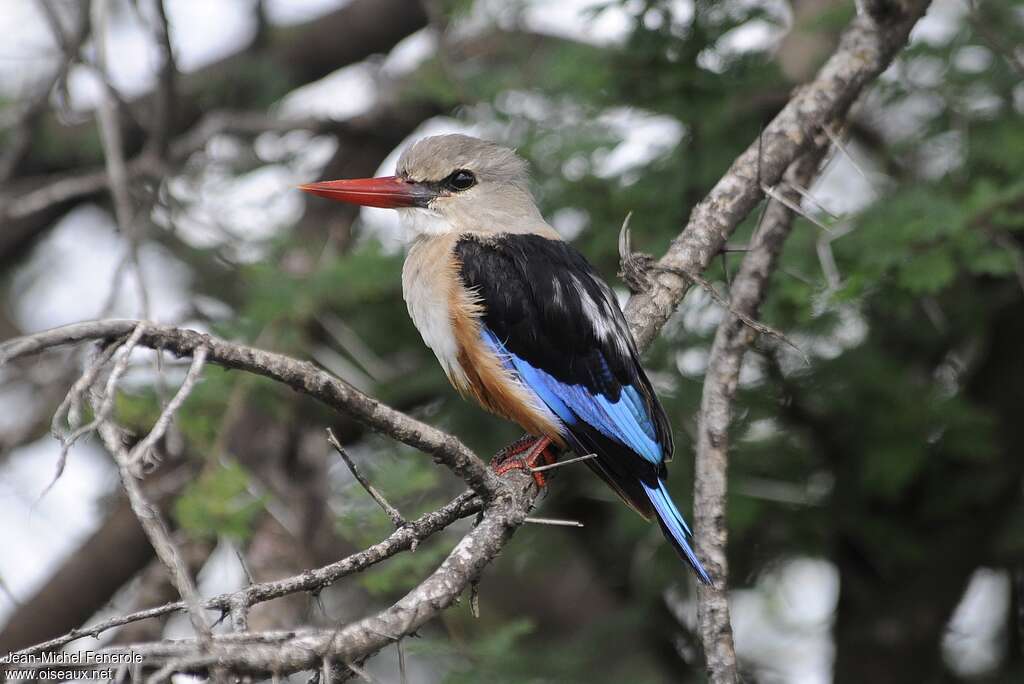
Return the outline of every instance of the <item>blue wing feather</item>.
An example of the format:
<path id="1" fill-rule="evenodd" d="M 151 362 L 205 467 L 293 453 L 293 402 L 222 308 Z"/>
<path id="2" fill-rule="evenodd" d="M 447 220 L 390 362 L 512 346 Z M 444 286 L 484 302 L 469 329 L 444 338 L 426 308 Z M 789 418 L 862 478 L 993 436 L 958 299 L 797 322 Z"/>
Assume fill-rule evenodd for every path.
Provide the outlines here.
<path id="1" fill-rule="evenodd" d="M 581 385 L 568 384 L 558 380 L 548 373 L 507 350 L 506 346 L 485 326 L 482 332 L 483 339 L 542 401 L 569 427 L 581 421 L 631 449 L 646 460 L 656 465 L 663 461 L 662 447 L 655 438 L 654 425 L 637 390 L 631 386 L 624 386 L 618 399 L 614 401 Z"/>
<path id="2" fill-rule="evenodd" d="M 664 480 L 659 480 L 656 487 L 642 482 L 643 487 L 657 512 L 659 521 L 676 547 L 689 563 L 703 583 L 709 585 L 713 584 L 712 579 L 696 555 L 690 543 L 693 534 L 670 497 Z"/>
<path id="3" fill-rule="evenodd" d="M 711 582 L 690 544 L 691 532 L 667 492 L 665 461 L 672 456 L 673 444 L 670 424 L 640 364 L 638 353 L 615 297 L 582 256 L 565 243 L 540 236 L 516 234 L 484 239 L 469 235 L 460 239 L 456 247 L 462 281 L 482 303 L 481 339 L 558 420 L 566 443 L 579 454 L 595 453 L 597 457 L 586 464 L 642 516 L 657 519 L 665 535 L 682 558 L 692 566 L 702 582 Z"/>

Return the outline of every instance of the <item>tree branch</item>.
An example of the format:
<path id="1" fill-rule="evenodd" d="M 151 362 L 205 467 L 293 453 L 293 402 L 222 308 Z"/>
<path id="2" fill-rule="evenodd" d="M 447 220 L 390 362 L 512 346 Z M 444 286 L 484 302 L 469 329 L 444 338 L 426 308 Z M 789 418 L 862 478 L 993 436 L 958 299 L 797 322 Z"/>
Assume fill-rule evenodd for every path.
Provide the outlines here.
<path id="1" fill-rule="evenodd" d="M 927 0 L 907 0 L 883 22 L 878 22 L 866 13 L 858 15 L 844 32 L 836 51 L 823 66 L 813 81 L 799 89 L 763 132 L 734 162 L 708 195 L 694 209 L 683 231 L 657 263 L 658 267 L 696 273 L 704 271 L 738 225 L 762 199 L 761 185 L 775 186 L 785 170 L 810 143 L 816 133 L 831 120 L 841 118 L 865 86 L 886 68 L 905 43 L 911 29 L 930 4 Z M 691 281 L 680 275 L 662 273 L 651 279 L 651 289 L 631 297 L 625 310 L 640 349 L 648 347 L 688 290 Z"/>
<path id="2" fill-rule="evenodd" d="M 730 289 L 731 309 L 719 325 L 711 349 L 703 388 L 695 468 L 694 493 L 695 538 L 698 551 L 714 581 L 711 586 L 698 586 L 698 626 L 705 653 L 709 681 L 713 684 L 735 684 L 739 680 L 727 599 L 727 556 L 726 494 L 729 439 L 728 432 L 743 356 L 758 334 L 744 319 L 756 317 L 785 241 L 791 229 L 794 213 L 783 203 L 771 200 L 758 230 Z M 827 147 L 827 137 L 823 143 L 803 154 L 786 172 L 786 199 L 797 204 L 801 196 L 791 185 L 806 186 L 810 184 Z"/>
<path id="3" fill-rule="evenodd" d="M 175 672 L 198 672 L 215 663 L 236 673 L 287 673 L 318 668 L 325 657 L 345 663 L 358 661 L 418 629 L 440 611 L 455 603 L 463 591 L 501 550 L 523 518 L 522 512 L 531 506 L 535 491 L 530 477 L 517 471 L 514 476 L 520 487 L 509 487 L 503 495 L 484 509 L 479 524 L 461 540 L 437 570 L 394 605 L 375 615 L 334 630 L 321 630 L 250 633 L 215 635 L 207 652 L 198 652 L 196 640 L 167 641 L 102 649 L 103 654 L 141 654 L 150 665 L 173 662 Z M 401 535 L 407 528 L 402 528 L 391 536 Z M 290 587 L 285 593 L 304 590 Z"/>
<path id="4" fill-rule="evenodd" d="M 456 438 L 371 398 L 311 363 L 227 341 L 197 332 L 173 327 L 147 324 L 138 343 L 149 348 L 168 351 L 180 357 L 193 355 L 201 346 L 208 349 L 208 362 L 232 369 L 239 369 L 276 380 L 306 394 L 388 436 L 431 455 L 461 478 L 484 498 L 494 497 L 502 488 L 499 479 L 478 457 Z M 14 358 L 39 352 L 55 346 L 89 340 L 112 340 L 130 334 L 138 328 L 138 320 L 109 319 L 69 325 L 16 339 L 0 345 L 0 365 Z"/>
<path id="5" fill-rule="evenodd" d="M 402 527 L 380 542 L 334 563 L 287 578 L 249 585 L 241 590 L 212 597 L 203 602 L 205 609 L 227 612 L 234 606 L 240 605 L 250 608 L 258 604 L 299 592 L 317 592 L 345 577 L 363 570 L 411 548 L 416 544 L 445 529 L 456 521 L 479 512 L 483 501 L 468 490 L 439 509 L 426 514 Z M 55 649 L 78 639 L 89 637 L 98 638 L 103 632 L 127 624 L 179 612 L 187 608 L 182 600 L 128 614 L 114 617 L 92 625 L 73 630 L 61 636 L 15 652 L 20 656 L 34 655 Z"/>
<path id="6" fill-rule="evenodd" d="M 270 82 L 278 96 L 394 46 L 401 39 L 426 25 L 427 18 L 418 0 L 354 0 L 332 12 L 296 26 L 274 27 L 265 40 L 177 80 L 175 108 L 167 124 L 168 135 L 176 136 L 194 126 L 208 109 L 235 109 L 258 93 L 258 99 L 266 99 L 268 83 L 264 68 L 254 70 L 253 63 L 276 65 Z M 61 126 L 52 116 L 41 125 L 59 134 L 48 136 L 44 144 L 37 141 L 14 165 L 0 203 L 0 261 L 5 261 L 25 247 L 70 207 L 73 200 L 95 194 L 107 186 L 96 177 L 82 171 L 104 162 L 94 151 L 96 123 L 93 119 L 71 126 Z M 119 121 L 125 157 L 134 158 L 143 148 L 146 132 L 135 122 L 148 120 L 159 95 L 148 93 L 126 103 Z M 32 194 L 39 200 L 38 190 L 59 180 L 64 197 L 58 202 L 37 202 L 31 206 L 21 202 L 17 214 L 4 207 Z M 59 157 L 51 152 L 60 149 Z"/>
<path id="7" fill-rule="evenodd" d="M 358 392 L 313 365 L 197 333 L 164 326 L 149 326 L 139 343 L 169 350 L 180 356 L 192 354 L 200 345 L 209 348 L 209 362 L 256 373 L 283 382 L 409 445 L 428 452 L 471 484 L 482 496 L 483 512 L 478 526 L 465 536 L 436 571 L 388 610 L 332 631 L 241 633 L 214 636 L 204 652 L 195 639 L 120 647 L 120 652 L 142 653 L 151 666 L 164 666 L 163 673 L 207 671 L 213 664 L 237 672 L 282 674 L 321 667 L 326 659 L 350 664 L 411 633 L 460 597 L 504 546 L 532 506 L 536 491 L 528 473 L 512 472 L 500 480 L 458 440 L 406 416 Z M 703 202 L 696 207 L 685 230 L 657 264 L 661 267 L 694 274 L 703 271 L 738 225 L 761 199 L 761 185 L 775 186 L 786 168 L 806 149 L 822 126 L 843 114 L 865 85 L 884 69 L 905 42 L 911 28 L 928 4 L 923 0 L 906 1 L 882 23 L 867 15 L 858 16 L 846 31 L 837 50 L 812 83 L 800 90 L 764 132 L 762 145 L 755 141 L 736 161 Z M 649 346 L 682 298 L 690 281 L 670 272 L 654 276 L 650 290 L 634 296 L 627 305 L 627 319 L 641 348 Z M 68 326 L 0 345 L 0 361 L 53 346 L 88 339 L 111 339 L 129 334 L 136 321 L 101 321 Z M 407 533 L 404 526 L 389 538 Z"/>
<path id="8" fill-rule="evenodd" d="M 385 498 L 369 481 L 361 472 L 334 434 L 331 429 L 327 427 L 328 442 L 341 457 L 355 479 L 367 492 L 370 496 L 381 508 L 392 522 L 396 529 L 400 528 L 406 524 L 399 511 L 392 505 Z"/>

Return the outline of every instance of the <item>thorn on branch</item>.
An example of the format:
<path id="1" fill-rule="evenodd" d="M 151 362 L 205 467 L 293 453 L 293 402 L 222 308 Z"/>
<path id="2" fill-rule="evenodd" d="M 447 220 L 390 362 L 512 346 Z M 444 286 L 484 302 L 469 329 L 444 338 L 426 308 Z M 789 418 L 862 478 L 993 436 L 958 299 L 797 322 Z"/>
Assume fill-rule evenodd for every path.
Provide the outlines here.
<path id="1" fill-rule="evenodd" d="M 355 479 L 359 482 L 377 504 L 381 507 L 397 529 L 401 528 L 407 524 L 397 509 L 389 503 L 386 499 L 362 474 L 334 434 L 331 428 L 326 428 L 328 443 L 334 448 L 344 461 Z"/>
<path id="2" fill-rule="evenodd" d="M 632 251 L 630 224 L 632 214 L 631 212 L 625 217 L 619 234 L 618 245 L 620 260 L 620 270 L 619 275 L 632 293 L 645 292 L 650 288 L 649 278 L 648 274 L 654 259 L 651 255 L 644 253 L 636 253 Z"/>
<path id="3" fill-rule="evenodd" d="M 248 565 L 240 549 L 237 546 L 233 548 L 240 566 L 242 569 L 247 581 L 247 586 L 251 586 L 255 584 L 255 581 Z"/>
<path id="4" fill-rule="evenodd" d="M 407 684 L 407 676 L 405 654 L 402 639 L 399 639 L 395 641 L 398 657 L 400 678 L 400 684 Z"/>
<path id="5" fill-rule="evenodd" d="M 840 135 L 834 130 L 831 125 L 825 125 L 822 129 L 833 145 L 844 155 L 854 168 L 867 184 L 873 195 L 876 194 L 874 188 L 874 184 L 861 166 L 854 158 L 841 139 Z"/>
<path id="6" fill-rule="evenodd" d="M 789 209 L 791 211 L 803 217 L 827 233 L 831 233 L 833 229 L 803 210 L 798 203 L 793 201 L 772 187 L 764 185 L 762 189 L 765 195 Z"/>

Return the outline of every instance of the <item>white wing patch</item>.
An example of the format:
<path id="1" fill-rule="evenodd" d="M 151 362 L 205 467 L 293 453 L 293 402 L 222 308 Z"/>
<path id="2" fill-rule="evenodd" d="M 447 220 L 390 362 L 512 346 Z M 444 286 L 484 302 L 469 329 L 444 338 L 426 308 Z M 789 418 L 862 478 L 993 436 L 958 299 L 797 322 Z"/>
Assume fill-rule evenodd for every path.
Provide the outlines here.
<path id="1" fill-rule="evenodd" d="M 553 297 L 555 305 L 560 308 L 564 308 L 564 295 L 561 281 L 556 277 L 552 279 L 552 286 L 554 291 L 554 295 Z"/>
<path id="2" fill-rule="evenodd" d="M 578 294 L 584 314 L 591 323 L 597 336 L 604 341 L 614 344 L 621 355 L 626 356 L 630 355 L 632 336 L 619 310 L 614 306 L 615 296 L 609 287 L 599 278 L 591 277 L 592 282 L 596 284 L 605 297 L 596 299 L 590 295 L 582 282 L 573 276 L 574 286 Z"/>
<path id="3" fill-rule="evenodd" d="M 607 298 L 614 296 L 608 287 L 597 278 L 592 278 L 604 295 L 604 297 L 597 299 L 590 294 L 585 286 L 577 277 L 573 276 L 574 285 L 584 314 L 591 324 L 597 336 L 604 342 L 614 344 L 620 353 L 625 356 L 629 354 L 628 342 L 630 338 L 630 334 L 621 317 Z"/>

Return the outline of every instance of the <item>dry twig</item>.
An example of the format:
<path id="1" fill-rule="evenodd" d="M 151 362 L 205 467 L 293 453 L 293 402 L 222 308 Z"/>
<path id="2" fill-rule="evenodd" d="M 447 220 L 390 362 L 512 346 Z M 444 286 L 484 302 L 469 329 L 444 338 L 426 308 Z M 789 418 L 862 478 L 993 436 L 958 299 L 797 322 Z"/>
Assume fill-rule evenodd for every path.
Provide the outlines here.
<path id="1" fill-rule="evenodd" d="M 149 305 L 147 289 L 139 260 L 139 238 L 133 205 L 130 195 L 128 170 L 125 160 L 118 109 L 118 100 L 109 82 L 106 67 L 106 33 L 109 8 L 109 0 L 96 0 L 93 6 L 93 26 L 95 37 L 96 66 L 100 77 L 100 98 L 97 114 L 106 165 L 106 171 L 113 200 L 115 217 L 120 231 L 129 242 L 128 259 L 132 265 L 138 286 L 142 318 L 149 318 Z"/>
<path id="2" fill-rule="evenodd" d="M 178 390 L 162 411 L 153 427 L 147 435 L 133 447 L 128 457 L 127 465 L 134 473 L 141 474 L 155 464 L 156 459 L 153 455 L 154 447 L 166 432 L 174 415 L 192 391 L 201 374 L 208 352 L 205 347 L 201 346 L 194 351 L 191 364 L 184 380 Z"/>
<path id="3" fill-rule="evenodd" d="M 381 507 L 397 529 L 402 527 L 407 523 L 396 508 L 390 504 L 382 494 L 364 477 L 336 437 L 331 429 L 327 427 L 328 442 L 343 459 L 353 476 L 377 504 Z"/>
<path id="4" fill-rule="evenodd" d="M 465 492 L 444 506 L 420 517 L 376 544 L 329 565 L 286 578 L 247 586 L 237 591 L 212 597 L 204 602 L 204 609 L 230 613 L 233 606 L 242 606 L 246 608 L 294 593 L 320 591 L 343 578 L 361 571 L 408 549 L 415 543 L 439 532 L 458 520 L 479 513 L 483 502 L 471 492 Z M 32 655 L 56 649 L 70 642 L 87 637 L 97 638 L 106 631 L 127 624 L 179 612 L 187 608 L 182 600 L 123 615 L 116 616 L 95 624 L 74 630 L 50 640 L 19 651 L 17 655 Z"/>

